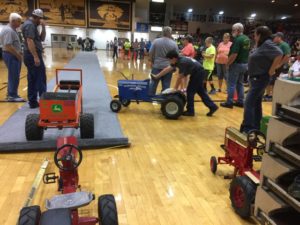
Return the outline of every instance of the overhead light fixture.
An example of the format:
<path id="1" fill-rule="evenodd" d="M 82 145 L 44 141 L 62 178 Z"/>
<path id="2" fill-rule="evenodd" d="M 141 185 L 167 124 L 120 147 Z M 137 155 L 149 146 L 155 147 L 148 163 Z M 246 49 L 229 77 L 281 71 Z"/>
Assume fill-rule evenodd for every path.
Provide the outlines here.
<path id="1" fill-rule="evenodd" d="M 294 7 L 298 7 L 298 3 L 296 3 L 295 2 Z"/>
<path id="2" fill-rule="evenodd" d="M 158 26 L 151 26 L 151 31 L 158 32 L 160 32 L 164 29 L 162 27 Z"/>
<path id="3" fill-rule="evenodd" d="M 286 16 L 282 16 L 281 19 L 282 20 L 284 20 L 288 18 Z"/>
<path id="4" fill-rule="evenodd" d="M 272 0 L 271 3 L 275 3 L 275 0 Z"/>
<path id="5" fill-rule="evenodd" d="M 191 8 L 187 10 L 189 11 L 187 12 L 192 13 L 193 11 L 193 9 Z"/>
<path id="6" fill-rule="evenodd" d="M 155 2 L 164 3 L 164 0 L 152 0 L 152 2 Z"/>
<path id="7" fill-rule="evenodd" d="M 255 18 L 256 17 L 256 13 L 252 13 L 251 16 L 251 18 Z"/>
<path id="8" fill-rule="evenodd" d="M 224 11 L 219 11 L 219 15 L 223 15 L 224 13 Z"/>

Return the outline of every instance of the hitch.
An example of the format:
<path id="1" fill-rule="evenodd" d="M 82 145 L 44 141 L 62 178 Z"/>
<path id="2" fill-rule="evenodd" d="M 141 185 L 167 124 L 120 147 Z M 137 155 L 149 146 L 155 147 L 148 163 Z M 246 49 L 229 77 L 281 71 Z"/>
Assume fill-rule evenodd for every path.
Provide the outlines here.
<path id="1" fill-rule="evenodd" d="M 45 184 L 49 184 L 56 183 L 56 181 L 59 177 L 60 176 L 55 176 L 55 173 L 48 173 L 44 175 L 43 178 L 43 183 Z"/>

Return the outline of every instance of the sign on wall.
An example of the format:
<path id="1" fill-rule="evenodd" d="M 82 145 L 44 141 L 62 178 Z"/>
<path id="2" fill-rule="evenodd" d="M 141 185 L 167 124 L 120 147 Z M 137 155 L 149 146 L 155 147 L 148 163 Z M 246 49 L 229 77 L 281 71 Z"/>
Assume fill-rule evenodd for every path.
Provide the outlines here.
<path id="1" fill-rule="evenodd" d="M 1 0 L 0 3 L 0 22 L 8 22 L 10 13 L 15 12 L 20 14 L 23 18 L 24 19 L 29 16 L 34 9 L 34 0 Z"/>
<path id="2" fill-rule="evenodd" d="M 147 33 L 149 30 L 149 24 L 147 23 L 143 23 L 137 22 L 136 25 L 136 31 L 138 32 L 142 32 Z"/>
<path id="3" fill-rule="evenodd" d="M 47 24 L 51 25 L 66 26 L 73 26 L 86 27 L 86 5 L 84 0 L 37 0 L 37 6 L 43 10 L 47 23 Z"/>
<path id="4" fill-rule="evenodd" d="M 92 0 L 90 0 L 89 3 L 89 27 L 101 28 L 106 29 L 127 30 L 131 30 L 131 2 L 116 1 L 112 2 Z"/>

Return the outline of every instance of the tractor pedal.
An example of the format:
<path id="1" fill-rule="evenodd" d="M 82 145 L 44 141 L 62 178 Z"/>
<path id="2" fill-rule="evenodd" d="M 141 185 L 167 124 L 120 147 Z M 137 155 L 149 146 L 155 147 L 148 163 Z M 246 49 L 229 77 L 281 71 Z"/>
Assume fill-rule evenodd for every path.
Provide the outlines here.
<path id="1" fill-rule="evenodd" d="M 261 162 L 262 160 L 262 156 L 258 155 L 254 155 L 253 158 L 254 161 L 257 162 Z"/>
<path id="2" fill-rule="evenodd" d="M 60 177 L 56 176 L 55 177 L 55 173 L 48 173 L 44 175 L 43 178 L 43 183 L 46 184 L 56 183 L 56 180 Z"/>

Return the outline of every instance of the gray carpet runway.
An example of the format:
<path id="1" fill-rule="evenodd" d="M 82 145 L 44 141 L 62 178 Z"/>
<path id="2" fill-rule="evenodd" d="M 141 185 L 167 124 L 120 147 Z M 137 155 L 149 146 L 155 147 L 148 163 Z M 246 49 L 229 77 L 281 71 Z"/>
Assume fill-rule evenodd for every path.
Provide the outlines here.
<path id="1" fill-rule="evenodd" d="M 44 132 L 44 141 L 27 141 L 25 135 L 25 119 L 28 114 L 33 113 L 39 113 L 39 109 L 30 109 L 27 103 L 24 106 L 12 115 L 0 128 L 0 152 L 32 151 L 37 150 L 51 150 L 56 148 L 56 140 L 58 136 L 66 136 L 73 135 L 78 137 L 79 145 L 82 148 L 98 148 L 118 146 L 129 146 L 128 138 L 125 137 L 123 133 L 118 119 L 116 114 L 111 112 L 109 105 L 111 100 L 111 97 L 108 88 L 97 58 L 96 54 L 92 53 L 87 53 L 81 52 L 64 68 L 83 69 L 83 111 L 94 115 L 95 125 L 95 139 L 79 139 L 79 129 L 65 129 L 61 130 L 55 129 L 49 129 Z M 78 73 L 72 72 L 61 72 L 62 78 L 66 80 L 71 79 L 78 79 Z M 55 81 L 53 78 L 48 85 L 48 91 L 52 91 L 55 85 Z"/>

